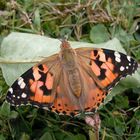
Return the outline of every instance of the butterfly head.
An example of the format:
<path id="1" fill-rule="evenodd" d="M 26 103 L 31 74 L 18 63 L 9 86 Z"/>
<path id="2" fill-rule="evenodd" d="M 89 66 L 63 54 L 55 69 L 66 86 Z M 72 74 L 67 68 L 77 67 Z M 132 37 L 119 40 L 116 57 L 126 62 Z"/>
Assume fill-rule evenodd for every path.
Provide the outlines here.
<path id="1" fill-rule="evenodd" d="M 71 48 L 69 42 L 65 39 L 61 40 L 61 42 L 62 42 L 60 46 L 61 50 L 67 49 Z"/>

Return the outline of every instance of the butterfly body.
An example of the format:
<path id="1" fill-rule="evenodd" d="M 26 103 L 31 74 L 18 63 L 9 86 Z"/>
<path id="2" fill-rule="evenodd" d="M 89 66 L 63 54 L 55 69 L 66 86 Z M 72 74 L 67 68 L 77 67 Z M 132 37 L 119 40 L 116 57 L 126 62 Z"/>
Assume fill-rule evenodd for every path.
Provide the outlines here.
<path id="1" fill-rule="evenodd" d="M 60 47 L 61 49 L 59 53 L 49 57 L 44 60 L 38 64 L 34 66 L 27 71 L 16 80 L 8 91 L 6 99 L 12 105 L 16 106 L 29 104 L 55 112 L 59 114 L 75 115 L 81 112 L 85 112 L 87 113 L 95 111 L 98 107 L 103 101 L 109 91 L 121 78 L 132 74 L 136 70 L 138 66 L 136 62 L 130 57 L 118 52 L 110 50 L 105 49 L 85 48 L 72 49 L 69 43 L 64 39 Z"/>
<path id="2" fill-rule="evenodd" d="M 81 87 L 82 85 L 79 72 L 77 59 L 77 55 L 75 51 L 71 48 L 68 42 L 64 40 L 61 46 L 60 56 L 61 66 L 62 68 L 63 66 L 63 70 L 66 75 L 67 75 L 69 84 L 71 89 L 72 93 L 73 94 L 77 97 L 79 97 L 81 93 Z"/>

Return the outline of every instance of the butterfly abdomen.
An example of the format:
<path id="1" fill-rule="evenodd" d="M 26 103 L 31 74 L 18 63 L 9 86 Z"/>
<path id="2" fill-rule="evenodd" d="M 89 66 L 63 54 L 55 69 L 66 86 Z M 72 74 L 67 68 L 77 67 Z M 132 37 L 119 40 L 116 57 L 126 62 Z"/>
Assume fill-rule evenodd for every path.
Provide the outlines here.
<path id="1" fill-rule="evenodd" d="M 81 93 L 81 89 L 82 91 L 81 87 L 81 83 L 79 71 L 77 68 L 73 68 L 72 70 L 68 70 L 67 74 L 68 72 L 68 78 L 70 86 L 70 87 L 72 91 L 76 97 L 80 97 Z"/>

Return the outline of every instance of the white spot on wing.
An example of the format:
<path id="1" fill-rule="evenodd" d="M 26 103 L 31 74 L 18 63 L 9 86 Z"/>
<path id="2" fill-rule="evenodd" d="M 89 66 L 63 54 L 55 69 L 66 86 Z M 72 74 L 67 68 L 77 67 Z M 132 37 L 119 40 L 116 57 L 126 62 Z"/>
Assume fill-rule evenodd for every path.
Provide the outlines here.
<path id="1" fill-rule="evenodd" d="M 12 96 L 15 98 L 15 95 Z"/>
<path id="2" fill-rule="evenodd" d="M 22 98 L 26 98 L 27 96 L 27 94 L 23 92 L 21 95 Z"/>
<path id="3" fill-rule="evenodd" d="M 20 99 L 20 96 L 17 96 L 18 99 Z"/>
<path id="4" fill-rule="evenodd" d="M 13 91 L 13 88 L 9 88 L 8 92 L 9 91 L 12 95 Z"/>
<path id="5" fill-rule="evenodd" d="M 18 85 L 19 85 L 21 89 L 25 88 L 26 85 L 23 78 L 21 77 L 19 77 L 18 80 Z"/>
<path id="6" fill-rule="evenodd" d="M 23 81 L 24 80 L 21 76 L 20 78 L 19 76 L 18 81 Z"/>
<path id="7" fill-rule="evenodd" d="M 121 57 L 120 53 L 115 51 L 114 53 L 115 57 L 115 61 L 117 62 L 121 62 L 120 56 Z"/>
<path id="8" fill-rule="evenodd" d="M 24 79 L 21 77 L 19 77 L 18 80 L 18 85 L 22 85 L 20 84 L 22 83 Z"/>
<path id="9" fill-rule="evenodd" d="M 40 107 L 37 105 L 32 105 L 34 106 L 38 108 Z"/>
<path id="10" fill-rule="evenodd" d="M 49 110 L 48 107 L 43 107 L 44 110 Z"/>
<path id="11" fill-rule="evenodd" d="M 131 61 L 131 57 L 129 56 L 127 56 L 128 61 Z"/>
<path id="12" fill-rule="evenodd" d="M 24 89 L 26 85 L 23 81 L 20 85 L 20 88 L 23 89 Z"/>
<path id="13" fill-rule="evenodd" d="M 121 59 L 117 57 L 115 57 L 115 61 L 117 62 L 121 62 Z"/>
<path id="14" fill-rule="evenodd" d="M 115 56 L 120 58 L 120 53 L 115 51 L 114 54 Z"/>
<path id="15" fill-rule="evenodd" d="M 120 71 L 124 71 L 125 68 L 122 66 L 120 67 Z"/>

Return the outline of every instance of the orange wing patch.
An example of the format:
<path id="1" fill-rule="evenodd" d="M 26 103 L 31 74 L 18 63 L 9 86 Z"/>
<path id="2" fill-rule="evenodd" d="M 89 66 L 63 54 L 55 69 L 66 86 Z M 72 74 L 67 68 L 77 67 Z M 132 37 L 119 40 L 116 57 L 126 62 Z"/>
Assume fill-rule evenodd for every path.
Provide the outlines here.
<path id="1" fill-rule="evenodd" d="M 33 101 L 44 104 L 50 103 L 52 102 L 51 97 L 51 95 L 46 95 L 47 93 L 44 92 L 45 87 L 46 88 L 46 92 L 50 90 L 52 90 L 53 84 L 53 75 L 49 72 L 47 71 L 49 70 L 46 65 L 43 65 L 39 66 L 35 66 L 31 69 L 33 69 L 33 73 L 34 81 L 33 79 L 29 79 L 29 81 L 30 91 L 32 92 L 32 96 L 30 96 L 30 100 Z M 42 78 L 44 77 L 44 79 L 40 79 Z"/>
<path id="2" fill-rule="evenodd" d="M 104 76 L 105 74 L 104 78 L 101 79 L 101 84 L 105 87 L 106 87 L 115 80 L 118 76 L 118 74 L 117 73 L 113 73 L 114 67 L 113 62 L 112 64 L 112 59 L 110 57 L 106 59 L 104 52 L 103 52 L 101 48 L 100 51 L 91 51 L 90 58 L 91 58 L 91 62 L 90 66 L 92 70 L 98 78 L 99 77 L 103 75 L 102 69 L 103 71 L 104 69 Z M 98 59 L 98 63 L 97 61 Z M 100 81 L 100 78 L 99 79 Z"/>
<path id="3" fill-rule="evenodd" d="M 49 89 L 52 89 L 53 85 L 53 79 L 54 79 L 52 74 L 48 73 L 47 74 L 45 85 L 47 88 L 47 89 L 51 90 Z"/>

